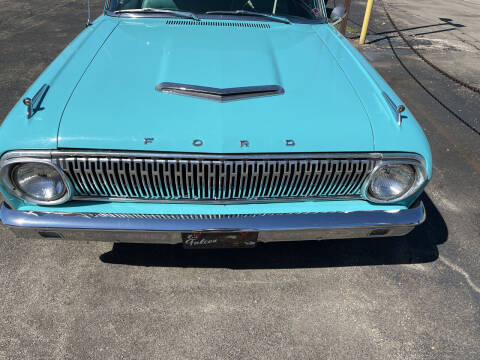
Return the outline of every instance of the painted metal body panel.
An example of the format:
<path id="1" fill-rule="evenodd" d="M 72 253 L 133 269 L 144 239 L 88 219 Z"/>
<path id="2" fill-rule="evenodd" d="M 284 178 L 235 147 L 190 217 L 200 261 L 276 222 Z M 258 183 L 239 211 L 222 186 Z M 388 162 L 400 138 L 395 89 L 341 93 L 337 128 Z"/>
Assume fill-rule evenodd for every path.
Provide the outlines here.
<path id="1" fill-rule="evenodd" d="M 44 84 L 48 84 L 49 88 L 41 104 L 41 109 L 28 120 L 25 106 L 20 99 L 4 120 L 0 127 L 0 154 L 16 149 L 56 149 L 59 123 L 66 105 L 74 89 L 99 49 L 117 25 L 119 20 L 101 15 L 92 26 L 88 27 L 54 60 L 30 87 L 21 98 L 28 97 L 33 97 Z M 0 183 L 0 191 L 9 204 L 15 207 L 21 206 L 24 202 L 12 196 Z"/>
<path id="2" fill-rule="evenodd" d="M 398 126 L 396 119 L 391 113 L 389 105 L 383 96 L 382 91 L 386 93 L 397 105 L 404 104 L 391 88 L 360 53 L 332 26 L 316 27 L 316 31 L 344 71 L 350 83 L 354 84 L 357 93 L 368 112 L 374 134 L 374 145 L 375 151 L 384 152 L 389 152 L 394 149 L 400 152 L 409 152 L 418 153 L 424 157 L 429 179 L 432 172 L 432 160 L 430 148 L 427 139 L 418 123 L 407 107 L 402 116 L 402 125 Z"/>
<path id="3" fill-rule="evenodd" d="M 101 17 L 91 26 L 87 28 L 55 59 L 26 92 L 22 97 L 33 97 L 45 83 L 50 87 L 41 104 L 41 110 L 36 112 L 32 118 L 27 119 L 25 105 L 20 101 L 16 104 L 4 121 L 0 128 L 0 152 L 16 149 L 55 149 L 57 145 L 57 136 L 59 124 L 66 106 L 71 96 L 73 91 L 96 54 L 118 23 L 116 19 L 108 17 Z"/>
<path id="4" fill-rule="evenodd" d="M 424 157 L 429 179 L 432 172 L 431 153 L 425 136 L 408 108 L 404 115 L 402 127 L 398 124 L 381 92 L 385 92 L 399 105 L 401 100 L 360 54 L 330 25 L 268 23 L 271 28 L 197 27 L 167 25 L 165 19 L 124 19 L 102 16 L 76 38 L 45 71 L 24 95 L 32 98 L 44 83 L 50 86 L 39 111 L 27 120 L 25 106 L 19 101 L 0 127 L 0 155 L 10 150 L 71 148 L 216 153 L 351 152 L 414 152 Z M 173 214 L 235 214 L 379 210 L 398 210 L 408 207 L 419 193 L 404 202 L 394 205 L 376 205 L 360 200 L 216 205 L 208 204 L 112 203 L 79 202 L 50 207 L 29 204 L 12 197 L 0 184 L 0 191 L 13 207 L 21 210 L 44 211 Z M 155 91 L 155 86 L 162 82 L 174 82 L 222 88 L 262 85 L 281 85 L 286 94 L 224 103 Z M 192 146 L 194 139 L 203 139 L 203 147 Z M 295 147 L 284 146 L 287 139 L 295 140 Z M 240 140 L 249 140 L 250 147 L 240 147 Z M 143 138 L 154 138 L 152 142 L 146 144 Z"/>
<path id="5" fill-rule="evenodd" d="M 119 25 L 99 52 L 77 87 L 63 115 L 59 131 L 59 147 L 66 148 L 121 149 L 160 151 L 217 153 L 255 152 L 259 153 L 282 152 L 373 151 L 373 142 L 371 126 L 366 112 L 342 70 L 313 30 L 311 25 L 292 25 L 273 23 L 267 29 L 234 27 L 169 25 L 165 19 L 122 19 Z M 248 99 L 220 104 L 202 99 L 158 92 L 154 88 L 163 81 L 219 88 L 265 85 L 280 85 L 286 90 L 284 95 Z M 296 147 L 285 147 L 286 139 L 294 139 Z M 203 147 L 191 146 L 194 139 L 202 139 Z M 251 146 L 240 148 L 240 140 L 248 140 Z M 153 142 L 145 146 L 143 138 L 154 138 Z M 344 105 L 344 98 L 350 99 L 348 106 Z"/>
<path id="6" fill-rule="evenodd" d="M 214 204 L 184 203 L 180 204 L 170 203 L 114 202 L 90 202 L 84 201 L 55 206 L 41 206 L 30 204 L 23 204 L 18 207 L 18 210 L 25 211 L 42 211 L 46 212 L 51 211 L 71 213 L 73 212 L 90 213 L 99 213 L 104 212 L 113 213 L 136 214 L 140 213 L 149 214 L 250 214 L 263 213 L 267 214 L 284 213 L 336 212 L 363 211 L 373 211 L 377 210 L 396 211 L 408 208 L 402 205 L 386 205 L 374 204 L 361 200 L 351 200 L 349 201 L 319 201 L 297 202 L 260 203 L 252 204 L 245 203 L 241 204 Z"/>

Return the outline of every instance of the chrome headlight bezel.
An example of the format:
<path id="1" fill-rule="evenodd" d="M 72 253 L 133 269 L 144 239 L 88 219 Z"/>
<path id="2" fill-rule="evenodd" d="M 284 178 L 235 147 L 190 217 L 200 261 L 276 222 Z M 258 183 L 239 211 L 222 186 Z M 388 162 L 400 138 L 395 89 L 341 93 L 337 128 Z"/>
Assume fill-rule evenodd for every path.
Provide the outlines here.
<path id="1" fill-rule="evenodd" d="M 386 157 L 378 162 L 373 170 L 370 174 L 362 189 L 362 196 L 367 200 L 373 203 L 384 204 L 391 204 L 400 202 L 409 198 L 417 193 L 422 188 L 428 180 L 428 177 L 423 158 L 418 155 L 406 155 L 408 156 L 390 157 Z M 370 189 L 372 182 L 380 169 L 391 165 L 404 165 L 411 166 L 414 170 L 414 179 L 410 188 L 399 196 L 395 198 L 387 200 L 376 198 L 371 194 Z"/>
<path id="2" fill-rule="evenodd" d="M 20 199 L 27 202 L 39 205 L 45 205 L 50 206 L 62 204 L 70 200 L 73 195 L 73 188 L 68 178 L 62 170 L 48 158 L 26 157 L 13 157 L 11 158 L 2 158 L 0 165 L 0 180 L 7 190 L 15 196 Z M 40 163 L 51 167 L 59 174 L 63 182 L 65 190 L 61 197 L 50 201 L 40 200 L 21 190 L 15 183 L 12 178 L 13 171 L 17 166 L 29 163 Z"/>

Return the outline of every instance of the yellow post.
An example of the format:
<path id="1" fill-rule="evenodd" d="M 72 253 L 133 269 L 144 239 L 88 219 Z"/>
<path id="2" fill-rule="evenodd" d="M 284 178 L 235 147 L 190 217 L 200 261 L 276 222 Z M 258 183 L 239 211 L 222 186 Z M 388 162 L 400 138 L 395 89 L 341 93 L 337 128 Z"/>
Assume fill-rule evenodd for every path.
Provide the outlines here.
<path id="1" fill-rule="evenodd" d="M 368 28 L 370 18 L 374 0 L 368 0 L 362 28 L 361 33 L 361 35 L 359 41 L 359 45 L 363 45 L 365 42 L 365 40 Z"/>

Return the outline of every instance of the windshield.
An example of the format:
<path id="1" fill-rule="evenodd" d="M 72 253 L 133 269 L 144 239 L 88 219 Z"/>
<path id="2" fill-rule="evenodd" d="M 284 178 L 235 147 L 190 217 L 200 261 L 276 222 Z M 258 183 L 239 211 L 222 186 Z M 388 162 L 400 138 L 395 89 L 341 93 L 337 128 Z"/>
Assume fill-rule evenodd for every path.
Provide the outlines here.
<path id="1" fill-rule="evenodd" d="M 209 13 L 219 15 L 223 15 L 246 16 L 253 15 L 252 12 L 256 13 L 287 17 L 296 17 L 313 20 L 322 19 L 322 12 L 318 0 L 111 0 L 109 9 L 112 11 L 132 12 L 139 9 L 153 9 L 170 10 L 188 12 L 196 14 L 204 14 Z"/>

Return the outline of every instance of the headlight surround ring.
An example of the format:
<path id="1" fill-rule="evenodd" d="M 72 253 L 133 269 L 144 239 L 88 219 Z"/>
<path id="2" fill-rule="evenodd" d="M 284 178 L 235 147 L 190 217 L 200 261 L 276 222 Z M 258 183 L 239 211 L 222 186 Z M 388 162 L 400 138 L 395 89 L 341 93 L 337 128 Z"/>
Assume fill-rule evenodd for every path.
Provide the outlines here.
<path id="1" fill-rule="evenodd" d="M 20 157 L 18 158 L 12 158 L 2 162 L 0 170 L 0 180 L 5 187 L 13 194 L 20 199 L 27 202 L 39 205 L 57 205 L 62 204 L 70 200 L 73 195 L 73 188 L 69 180 L 62 170 L 48 159 Z M 63 184 L 63 193 L 57 197 L 55 197 L 51 200 L 43 200 L 25 192 L 13 178 L 14 171 L 18 170 L 21 166 L 28 164 L 42 164 L 51 168 L 58 173 Z"/>
<path id="2" fill-rule="evenodd" d="M 386 158 L 380 161 L 379 162 L 369 176 L 363 187 L 362 194 L 365 199 L 373 203 L 387 204 L 392 203 L 397 203 L 406 199 L 407 199 L 419 191 L 422 187 L 427 182 L 428 178 L 424 164 L 420 157 L 417 159 L 408 157 L 404 158 L 398 157 L 400 158 Z M 384 199 L 376 197 L 372 193 L 371 188 L 372 184 L 381 171 L 388 167 L 394 168 L 399 166 L 411 167 L 413 170 L 413 178 L 408 189 L 399 193 L 398 196 Z"/>

